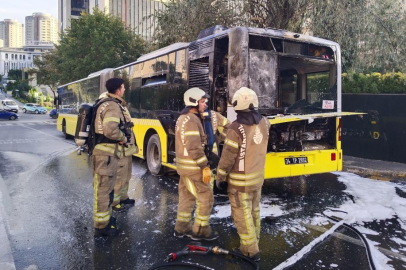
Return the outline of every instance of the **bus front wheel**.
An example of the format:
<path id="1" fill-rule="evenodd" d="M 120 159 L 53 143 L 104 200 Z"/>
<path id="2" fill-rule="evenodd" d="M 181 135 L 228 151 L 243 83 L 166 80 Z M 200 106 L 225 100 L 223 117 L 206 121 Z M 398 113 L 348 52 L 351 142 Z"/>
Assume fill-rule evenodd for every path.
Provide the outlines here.
<path id="1" fill-rule="evenodd" d="M 157 134 L 153 134 L 148 141 L 146 157 L 149 171 L 154 175 L 162 175 L 164 172 L 164 166 L 162 166 L 162 161 L 161 159 L 162 155 L 162 151 L 159 137 Z"/>

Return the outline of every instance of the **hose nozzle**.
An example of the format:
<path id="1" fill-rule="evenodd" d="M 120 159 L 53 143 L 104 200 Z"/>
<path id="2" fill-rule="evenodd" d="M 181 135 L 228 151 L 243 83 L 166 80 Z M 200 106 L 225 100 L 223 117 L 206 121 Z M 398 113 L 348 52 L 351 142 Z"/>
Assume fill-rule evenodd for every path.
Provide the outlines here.
<path id="1" fill-rule="evenodd" d="M 229 254 L 229 251 L 221 248 L 217 246 L 216 246 L 212 248 L 212 252 L 215 254 L 225 254 L 225 255 Z"/>

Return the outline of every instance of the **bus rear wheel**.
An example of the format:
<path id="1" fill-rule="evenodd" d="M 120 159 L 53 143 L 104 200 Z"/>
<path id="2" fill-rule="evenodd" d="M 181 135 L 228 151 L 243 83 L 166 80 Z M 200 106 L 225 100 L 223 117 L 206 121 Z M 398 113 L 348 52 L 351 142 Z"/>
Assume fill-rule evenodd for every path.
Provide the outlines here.
<path id="1" fill-rule="evenodd" d="M 147 151 L 146 156 L 148 168 L 150 172 L 154 175 L 162 175 L 164 172 L 164 166 L 162 166 L 162 161 L 161 159 L 162 155 L 162 151 L 159 137 L 156 133 L 150 137 L 150 138 L 147 145 Z"/>
<path id="2" fill-rule="evenodd" d="M 67 133 L 66 128 L 66 122 L 64 118 L 62 125 L 62 131 L 65 136 L 65 139 L 70 139 L 73 137 Z"/>

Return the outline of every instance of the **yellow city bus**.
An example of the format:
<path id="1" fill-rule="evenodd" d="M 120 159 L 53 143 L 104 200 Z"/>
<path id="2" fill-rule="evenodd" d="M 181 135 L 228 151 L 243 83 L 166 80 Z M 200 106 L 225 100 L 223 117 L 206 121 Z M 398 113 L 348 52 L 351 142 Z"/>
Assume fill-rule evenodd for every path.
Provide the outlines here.
<path id="1" fill-rule="evenodd" d="M 93 103 L 105 89 L 104 84 L 107 79 L 114 76 L 124 78 L 126 87 L 125 98 L 134 123 L 134 131 L 140 151 L 136 156 L 146 160 L 150 171 L 156 175 L 164 173 L 167 168 L 176 169 L 174 127 L 180 112 L 183 108 L 183 92 L 192 87 L 198 87 L 206 91 L 211 97 L 209 104 L 210 108 L 222 114 L 232 121 L 237 118 L 230 103 L 235 92 L 244 85 L 254 90 L 259 98 L 259 110 L 262 115 L 267 116 L 271 124 L 265 172 L 266 179 L 338 171 L 342 170 L 341 129 L 341 116 L 356 114 L 341 112 L 341 58 L 340 47 L 336 42 L 281 30 L 243 27 L 228 28 L 220 26 L 204 29 L 199 35 L 198 39 L 190 43 L 177 43 L 142 56 L 135 62 L 124 66 L 95 73 L 86 78 L 59 87 L 57 128 L 68 137 L 75 135 L 78 107 L 83 103 Z"/>

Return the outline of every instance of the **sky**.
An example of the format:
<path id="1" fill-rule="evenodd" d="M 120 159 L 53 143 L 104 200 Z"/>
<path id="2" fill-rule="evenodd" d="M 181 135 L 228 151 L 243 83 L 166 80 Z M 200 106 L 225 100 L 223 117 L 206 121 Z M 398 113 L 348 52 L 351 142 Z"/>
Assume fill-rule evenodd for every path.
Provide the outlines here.
<path id="1" fill-rule="evenodd" d="M 17 19 L 20 23 L 25 24 L 25 17 L 31 15 L 35 12 L 41 12 L 51 14 L 53 17 L 58 18 L 58 0 L 37 0 L 39 1 L 31 0 L 0 0 L 0 21 L 7 19 Z"/>

